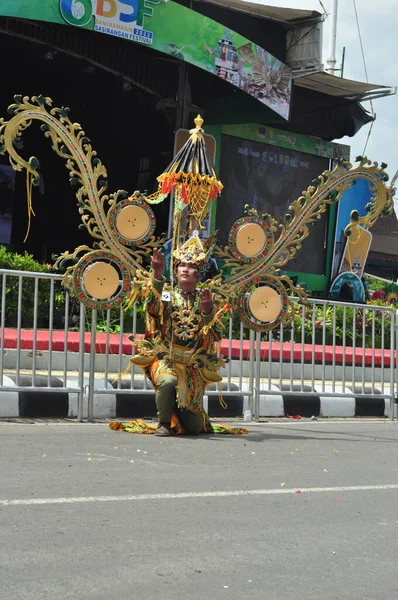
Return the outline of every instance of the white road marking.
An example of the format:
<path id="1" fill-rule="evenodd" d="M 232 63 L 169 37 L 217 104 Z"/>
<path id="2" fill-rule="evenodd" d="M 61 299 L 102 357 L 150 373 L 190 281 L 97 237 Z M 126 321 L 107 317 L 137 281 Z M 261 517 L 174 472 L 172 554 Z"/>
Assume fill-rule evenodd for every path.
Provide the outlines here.
<path id="1" fill-rule="evenodd" d="M 0 500 L 0 506 L 37 505 L 64 504 L 106 502 L 135 501 L 146 500 L 158 500 L 204 498 L 240 497 L 249 496 L 298 494 L 309 493 L 319 493 L 342 492 L 398 490 L 398 484 L 385 484 L 383 485 L 347 486 L 333 487 L 295 488 L 286 488 L 226 491 L 172 493 L 110 496 L 95 496 L 48 498 Z"/>

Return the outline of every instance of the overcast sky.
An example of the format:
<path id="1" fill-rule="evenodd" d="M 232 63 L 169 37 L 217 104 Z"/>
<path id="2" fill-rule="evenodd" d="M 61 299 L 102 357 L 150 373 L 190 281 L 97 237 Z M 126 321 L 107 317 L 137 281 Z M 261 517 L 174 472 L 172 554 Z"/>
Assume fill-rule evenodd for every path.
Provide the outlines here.
<path id="1" fill-rule="evenodd" d="M 356 5 L 369 82 L 392 87 L 398 86 L 398 47 L 397 43 L 398 31 L 398 6 L 393 7 L 397 0 L 356 0 Z M 373 161 L 388 163 L 387 171 L 391 180 L 398 168 L 398 95 L 373 100 L 373 109 L 377 116 L 366 149 L 366 156 Z M 337 62 L 336 67 L 340 67 L 343 48 L 345 46 L 345 55 L 344 78 L 366 82 L 366 78 L 355 16 L 354 0 L 340 0 L 338 10 L 336 53 Z M 250 0 L 254 2 L 267 5 L 303 9 L 312 9 L 324 13 L 320 0 Z M 371 123 L 363 127 L 353 138 L 343 137 L 339 141 L 351 146 L 351 160 L 362 154 Z M 325 69 L 328 52 L 330 19 L 328 17 L 323 25 L 323 62 Z M 321 0 L 327 12 L 331 10 L 331 0 Z M 369 111 L 369 101 L 362 104 Z M 397 207 L 397 194 L 395 199 Z"/>

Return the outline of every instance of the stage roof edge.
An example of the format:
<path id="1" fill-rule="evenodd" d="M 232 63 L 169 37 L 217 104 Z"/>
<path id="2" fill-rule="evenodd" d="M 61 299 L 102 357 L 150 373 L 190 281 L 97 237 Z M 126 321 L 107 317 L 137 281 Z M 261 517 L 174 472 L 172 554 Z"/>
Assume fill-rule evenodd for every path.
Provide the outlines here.
<path id="1" fill-rule="evenodd" d="M 285 25 L 302 22 L 315 19 L 318 20 L 324 20 L 324 15 L 318 11 L 312 10 L 278 7 L 261 4 L 254 2 L 248 2 L 244 0 L 198 0 L 205 3 L 214 4 L 224 8 L 250 14 L 254 16 L 265 18 L 278 22 Z"/>
<path id="2" fill-rule="evenodd" d="M 313 73 L 306 75 L 302 75 L 294 77 L 294 82 L 296 86 L 308 89 L 329 95 L 359 101 L 364 101 L 396 94 L 398 88 L 381 85 L 356 81 L 335 76 L 323 71 L 321 72 Z"/>

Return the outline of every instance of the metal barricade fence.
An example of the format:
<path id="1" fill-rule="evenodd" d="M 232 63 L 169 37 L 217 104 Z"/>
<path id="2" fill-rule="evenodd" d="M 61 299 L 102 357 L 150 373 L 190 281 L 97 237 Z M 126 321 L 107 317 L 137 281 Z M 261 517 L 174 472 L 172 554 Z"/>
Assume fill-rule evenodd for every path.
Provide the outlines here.
<path id="1" fill-rule="evenodd" d="M 77 308 L 80 324 L 77 334 L 76 355 L 72 370 L 69 338 L 70 320 L 70 296 L 68 291 L 61 289 L 61 275 L 48 273 L 26 272 L 0 269 L 1 310 L 0 317 L 0 392 L 38 392 L 47 394 L 54 392 L 76 393 L 77 397 L 76 416 L 80 422 L 83 418 L 84 369 L 85 317 L 85 306 L 79 303 Z M 71 370 L 75 374 L 73 387 L 68 383 Z M 63 329 L 57 330 L 54 326 L 58 318 Z M 63 349 L 57 351 L 55 342 Z M 56 298 L 61 300 L 56 308 Z M 45 339 L 40 333 L 46 331 Z M 1 410 L 0 401 L 0 416 L 4 416 Z"/>
<path id="2" fill-rule="evenodd" d="M 387 400 L 389 417 L 393 420 L 398 377 L 397 372 L 396 349 L 398 345 L 397 316 L 395 310 L 389 307 L 317 300 L 310 299 L 308 305 L 296 305 L 296 318 L 289 327 L 280 327 L 266 335 L 256 334 L 255 353 L 254 418 L 258 418 L 264 410 L 260 404 L 280 391 L 284 399 L 301 395 L 306 398 L 322 398 L 327 405 L 327 399 L 350 398 L 357 401 L 374 397 Z M 321 407 L 319 414 L 324 414 Z"/>
<path id="3" fill-rule="evenodd" d="M 106 415 L 99 405 L 104 396 L 124 394 L 137 395 L 154 395 L 153 387 L 141 371 L 134 365 L 126 372 L 134 349 L 129 338 L 134 337 L 143 330 L 143 321 L 137 318 L 137 307 L 133 306 L 133 316 L 127 326 L 125 313 L 122 308 L 105 310 L 101 314 L 96 310 L 86 310 L 84 305 L 72 299 L 68 291 L 61 287 L 61 274 L 25 272 L 0 269 L 1 316 L 0 321 L 0 392 L 47 393 L 65 392 L 77 396 L 77 405 L 69 416 L 77 416 L 78 421 Z M 252 411 L 251 399 L 254 380 L 254 334 L 250 334 L 250 341 L 243 340 L 243 326 L 241 325 L 238 346 L 233 349 L 232 318 L 228 326 L 229 335 L 224 356 L 229 359 L 223 373 L 222 396 L 229 397 L 240 395 L 247 398 L 247 404 Z M 219 396 L 220 390 L 215 386 L 207 391 L 207 396 Z M 112 326 L 112 317 L 118 324 L 116 334 Z M 0 417 L 9 416 L 4 414 L 0 397 Z M 75 305 L 71 312 L 72 301 Z M 140 332 L 137 327 L 141 323 Z"/>
<path id="4" fill-rule="evenodd" d="M 221 373 L 223 377 L 222 394 L 227 399 L 239 395 L 245 398 L 245 407 L 257 418 L 274 414 L 266 408 L 272 397 L 331 398 L 385 398 L 389 404 L 389 415 L 393 420 L 397 383 L 397 370 L 395 353 L 398 343 L 397 317 L 394 310 L 387 307 L 338 303 L 311 299 L 308 305 L 297 305 L 297 315 L 291 326 L 278 328 L 267 334 L 248 332 L 240 324 L 238 339 L 234 339 L 232 318 L 227 325 L 228 337 L 223 342 L 222 354 L 229 359 Z M 91 421 L 101 413 L 101 404 L 107 394 L 154 395 L 153 388 L 141 371 L 134 366 L 127 370 L 134 349 L 129 339 L 143 332 L 143 319 L 138 317 L 136 305 L 128 318 L 123 310 L 110 309 L 106 312 L 88 311 L 61 287 L 61 276 L 56 274 L 13 271 L 0 269 L 1 316 L 0 321 L 0 417 L 2 417 L 1 392 L 66 392 L 78 398 L 72 416 Z M 207 391 L 207 397 L 218 396 L 220 391 L 216 385 Z"/>

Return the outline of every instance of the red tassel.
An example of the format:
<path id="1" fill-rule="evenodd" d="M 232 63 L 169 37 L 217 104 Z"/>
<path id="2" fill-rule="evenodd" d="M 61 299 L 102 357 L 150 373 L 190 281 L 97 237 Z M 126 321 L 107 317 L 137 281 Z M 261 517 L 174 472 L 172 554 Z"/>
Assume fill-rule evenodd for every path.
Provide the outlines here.
<path id="1" fill-rule="evenodd" d="M 212 186 L 210 189 L 209 194 L 209 200 L 213 201 L 214 200 L 216 199 L 218 192 L 218 190 L 216 186 Z"/>
<path id="2" fill-rule="evenodd" d="M 189 200 L 187 186 L 183 184 L 181 189 L 183 202 L 184 204 L 188 204 L 189 202 Z"/>
<path id="3" fill-rule="evenodd" d="M 176 182 L 175 176 L 173 175 L 174 176 L 165 177 L 162 184 L 161 193 L 165 194 L 169 194 L 173 188 Z"/>

